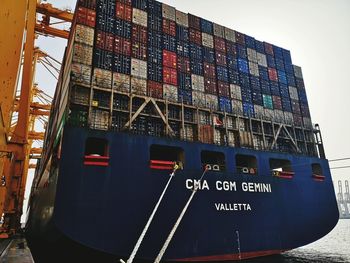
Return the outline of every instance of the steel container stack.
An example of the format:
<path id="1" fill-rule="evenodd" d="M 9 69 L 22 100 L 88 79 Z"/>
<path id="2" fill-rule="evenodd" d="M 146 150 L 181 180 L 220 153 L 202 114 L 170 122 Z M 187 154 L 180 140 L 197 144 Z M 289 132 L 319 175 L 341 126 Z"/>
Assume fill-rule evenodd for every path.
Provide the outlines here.
<path id="1" fill-rule="evenodd" d="M 128 96 L 132 94 L 180 104 L 222 113 L 280 123 L 308 129 L 312 128 L 309 110 L 301 68 L 292 64 L 290 52 L 280 47 L 257 40 L 252 37 L 191 14 L 186 14 L 168 5 L 152 0 L 78 0 L 77 7 L 66 57 L 66 67 L 64 79 L 69 79 L 69 109 L 70 121 L 75 125 L 103 130 L 120 129 L 127 123 L 127 116 L 120 113 L 129 111 Z M 193 140 L 193 136 L 201 137 L 200 132 L 203 128 L 193 129 L 193 125 L 183 127 L 169 118 L 170 124 L 182 139 Z M 158 123 L 146 124 L 152 120 L 146 117 L 134 129 L 144 127 L 145 134 L 161 134 Z M 235 141 L 233 135 L 226 134 L 228 143 Z M 211 120 L 204 124 L 213 125 Z M 221 137 L 213 133 L 213 137 Z"/>

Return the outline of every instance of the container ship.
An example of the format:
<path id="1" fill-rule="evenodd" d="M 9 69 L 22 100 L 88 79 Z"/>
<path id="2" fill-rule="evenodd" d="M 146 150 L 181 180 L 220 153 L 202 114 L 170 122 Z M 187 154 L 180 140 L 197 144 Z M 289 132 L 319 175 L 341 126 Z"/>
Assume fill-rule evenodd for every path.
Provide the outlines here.
<path id="1" fill-rule="evenodd" d="M 42 157 L 35 174 L 31 197 L 27 232 L 32 238 L 50 243 L 62 236 L 84 247 L 126 259 L 130 254 L 167 182 L 175 164 L 178 168 L 136 255 L 137 259 L 150 260 L 155 258 L 193 191 L 198 191 L 189 206 L 171 241 L 163 259 L 167 261 L 210 261 L 237 260 L 280 253 L 316 241 L 328 233 L 337 223 L 339 214 L 329 167 L 324 151 L 319 126 L 312 124 L 301 68 L 292 64 L 290 51 L 191 14 L 186 14 L 168 5 L 152 0 L 79 0 L 77 5 L 48 124 Z"/>

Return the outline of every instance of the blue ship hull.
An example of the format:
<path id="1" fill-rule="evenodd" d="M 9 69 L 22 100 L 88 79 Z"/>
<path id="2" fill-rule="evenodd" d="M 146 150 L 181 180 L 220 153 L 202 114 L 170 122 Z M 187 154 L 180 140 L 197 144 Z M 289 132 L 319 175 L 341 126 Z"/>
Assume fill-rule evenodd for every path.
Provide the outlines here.
<path id="1" fill-rule="evenodd" d="M 185 165 L 183 170 L 178 170 L 135 257 L 141 259 L 155 259 L 165 240 L 192 192 L 193 180 L 201 177 L 201 154 L 202 150 L 221 152 L 225 154 L 226 162 L 226 172 L 208 171 L 204 177 L 206 184 L 195 196 L 165 254 L 164 260 L 189 261 L 205 261 L 234 260 L 279 253 L 314 242 L 330 232 L 337 222 L 339 215 L 329 168 L 327 160 L 303 156 L 229 147 L 120 133 L 65 127 L 62 143 L 60 159 L 56 169 L 52 169 L 42 176 L 39 189 L 33 198 L 30 219 L 28 225 L 30 232 L 51 238 L 49 228 L 54 228 L 67 237 L 84 246 L 107 253 L 127 258 L 130 254 L 169 178 L 169 171 L 149 169 L 150 146 L 154 144 L 181 147 L 185 154 Z M 104 138 L 109 141 L 109 166 L 84 166 L 85 142 L 88 137 Z M 258 161 L 258 175 L 236 174 L 235 154 L 254 155 Z M 295 174 L 292 179 L 280 178 L 272 175 L 269 165 L 269 158 L 290 160 Z M 320 163 L 325 177 L 324 182 L 312 179 L 312 163 Z"/>

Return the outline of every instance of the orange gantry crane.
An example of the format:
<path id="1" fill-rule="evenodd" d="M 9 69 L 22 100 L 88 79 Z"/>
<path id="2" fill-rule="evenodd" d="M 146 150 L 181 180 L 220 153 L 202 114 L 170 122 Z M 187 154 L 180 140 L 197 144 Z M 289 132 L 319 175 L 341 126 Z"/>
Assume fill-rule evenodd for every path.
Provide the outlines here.
<path id="1" fill-rule="evenodd" d="M 32 139 L 43 139 L 44 133 L 34 131 L 35 118 L 40 115 L 49 116 L 50 104 L 43 104 L 33 101 L 34 96 L 41 90 L 34 84 L 36 64 L 45 54 L 33 46 L 37 34 L 67 38 L 70 31 L 54 28 L 50 18 L 58 19 L 64 22 L 72 22 L 73 14 L 67 10 L 62 10 L 55 8 L 50 4 L 42 3 L 38 0 L 2 0 L 0 4 L 0 128 L 0 215 L 1 219 L 0 228 L 0 238 L 5 238 L 19 230 L 23 204 L 26 181 L 29 168 L 35 168 L 34 164 L 29 163 L 30 157 L 40 158 L 41 148 L 32 148 Z M 14 112 L 17 112 L 17 119 L 15 123 L 11 122 Z M 37 21 L 37 14 L 41 14 L 41 21 Z M 16 96 L 17 86 L 20 90 L 20 95 Z"/>

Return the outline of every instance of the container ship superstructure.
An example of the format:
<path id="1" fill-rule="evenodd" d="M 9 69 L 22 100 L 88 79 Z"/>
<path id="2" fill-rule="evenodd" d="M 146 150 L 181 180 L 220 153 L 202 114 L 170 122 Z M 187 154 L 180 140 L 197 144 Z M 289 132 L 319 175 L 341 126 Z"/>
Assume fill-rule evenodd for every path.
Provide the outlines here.
<path id="1" fill-rule="evenodd" d="M 308 244 L 324 236 L 336 225 L 339 215 L 328 162 L 325 157 L 319 126 L 312 125 L 301 68 L 293 65 L 289 51 L 191 14 L 186 14 L 168 5 L 152 0 L 79 0 L 77 5 L 47 128 L 43 156 L 36 171 L 30 204 L 30 213 L 27 229 L 30 236 L 49 241 L 60 235 L 88 248 L 124 258 L 129 255 L 167 182 L 174 163 L 179 167 L 135 258 L 148 260 L 155 258 L 194 188 L 199 187 L 164 256 L 165 261 L 207 261 L 236 260 L 279 253 Z M 205 166 L 207 171 L 200 181 Z"/>

